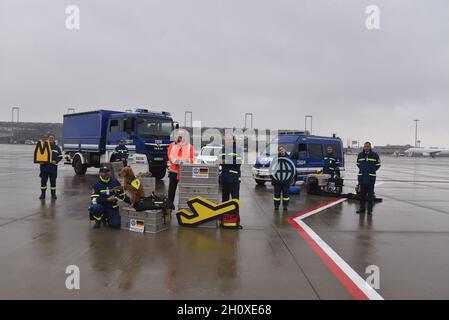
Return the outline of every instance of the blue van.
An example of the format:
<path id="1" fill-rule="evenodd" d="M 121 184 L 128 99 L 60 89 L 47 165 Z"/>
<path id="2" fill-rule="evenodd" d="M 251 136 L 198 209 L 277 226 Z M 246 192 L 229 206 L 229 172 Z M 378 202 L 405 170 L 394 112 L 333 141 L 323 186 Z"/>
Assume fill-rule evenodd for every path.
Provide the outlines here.
<path id="1" fill-rule="evenodd" d="M 262 185 L 267 181 L 271 181 L 269 169 L 273 156 L 277 156 L 277 150 L 278 146 L 284 146 L 290 157 L 296 165 L 297 176 L 296 180 L 303 180 L 309 174 L 314 173 L 323 168 L 323 160 L 326 155 L 328 146 L 333 146 L 334 154 L 340 161 L 340 170 L 343 174 L 345 168 L 343 149 L 343 144 L 340 138 L 336 137 L 327 137 L 310 135 L 306 132 L 280 132 L 277 137 L 272 141 L 268 147 L 257 159 L 252 171 L 255 180 L 257 184 Z"/>

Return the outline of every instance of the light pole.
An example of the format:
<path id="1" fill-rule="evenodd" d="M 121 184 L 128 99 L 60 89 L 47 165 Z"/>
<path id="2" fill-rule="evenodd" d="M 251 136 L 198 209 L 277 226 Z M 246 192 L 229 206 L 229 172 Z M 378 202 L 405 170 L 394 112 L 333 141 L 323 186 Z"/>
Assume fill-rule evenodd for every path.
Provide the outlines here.
<path id="1" fill-rule="evenodd" d="M 19 115 L 20 107 L 12 107 L 12 118 L 11 122 L 14 122 L 14 114 L 16 111 L 16 121 L 18 124 L 19 120 Z"/>
<path id="2" fill-rule="evenodd" d="M 251 124 L 250 128 L 253 129 L 253 113 L 245 113 L 245 124 L 244 128 L 247 129 L 247 120 L 249 116 L 251 120 L 250 122 L 250 126 Z"/>
<path id="3" fill-rule="evenodd" d="M 193 112 L 191 111 L 185 111 L 185 114 L 184 125 L 187 129 L 187 116 L 189 113 L 190 117 L 190 125 L 192 128 L 193 116 Z"/>
<path id="4" fill-rule="evenodd" d="M 313 116 L 311 115 L 306 115 L 305 118 L 305 131 L 307 131 L 307 119 L 310 118 L 310 134 L 312 134 L 313 130 L 312 132 L 313 128 Z"/>
<path id="5" fill-rule="evenodd" d="M 12 114 L 11 123 L 11 142 L 14 142 L 15 135 L 14 132 L 14 115 L 16 112 L 16 122 L 19 123 L 19 117 L 20 107 L 19 107 L 15 106 L 17 107 L 12 107 L 11 116 Z"/>
<path id="6" fill-rule="evenodd" d="M 415 148 L 419 147 L 418 146 L 418 122 L 421 120 L 417 119 L 416 119 L 412 121 L 416 122 L 415 123 Z"/>

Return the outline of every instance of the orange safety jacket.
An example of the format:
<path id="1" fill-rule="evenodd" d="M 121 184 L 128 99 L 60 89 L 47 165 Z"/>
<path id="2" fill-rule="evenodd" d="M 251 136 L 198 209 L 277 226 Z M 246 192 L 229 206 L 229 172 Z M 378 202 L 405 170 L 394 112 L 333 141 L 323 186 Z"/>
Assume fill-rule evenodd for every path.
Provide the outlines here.
<path id="1" fill-rule="evenodd" d="M 185 163 L 185 162 L 194 163 L 194 148 L 189 142 L 179 143 L 175 141 L 171 143 L 168 149 L 168 156 L 170 164 L 169 169 L 170 172 L 177 172 L 177 178 L 179 181 L 179 174 L 180 168 L 179 164 L 181 161 Z"/>

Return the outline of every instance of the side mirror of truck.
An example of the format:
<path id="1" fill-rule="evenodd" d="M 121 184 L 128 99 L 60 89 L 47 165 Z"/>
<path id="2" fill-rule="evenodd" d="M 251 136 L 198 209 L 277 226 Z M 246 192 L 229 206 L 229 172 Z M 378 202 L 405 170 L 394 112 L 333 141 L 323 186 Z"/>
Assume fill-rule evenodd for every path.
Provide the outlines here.
<path id="1" fill-rule="evenodd" d="M 178 122 L 174 122 L 174 129 L 178 130 L 179 128 L 179 123 Z"/>

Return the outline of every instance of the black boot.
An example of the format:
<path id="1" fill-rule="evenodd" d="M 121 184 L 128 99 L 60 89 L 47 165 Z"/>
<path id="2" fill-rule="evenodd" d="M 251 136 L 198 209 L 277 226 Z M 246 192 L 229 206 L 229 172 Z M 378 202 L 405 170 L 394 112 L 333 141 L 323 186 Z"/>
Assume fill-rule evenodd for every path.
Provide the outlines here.
<path id="1" fill-rule="evenodd" d="M 51 196 L 52 200 L 57 200 L 56 191 L 57 190 L 51 190 Z"/>
<path id="2" fill-rule="evenodd" d="M 95 222 L 94 229 L 99 229 L 101 226 L 101 221 L 97 220 Z"/>
<path id="3" fill-rule="evenodd" d="M 41 196 L 38 198 L 41 200 L 45 200 L 46 196 L 46 190 L 41 190 Z"/>
<path id="4" fill-rule="evenodd" d="M 357 211 L 355 212 L 358 214 L 364 214 L 366 210 L 364 209 L 366 208 L 361 208 Z"/>

